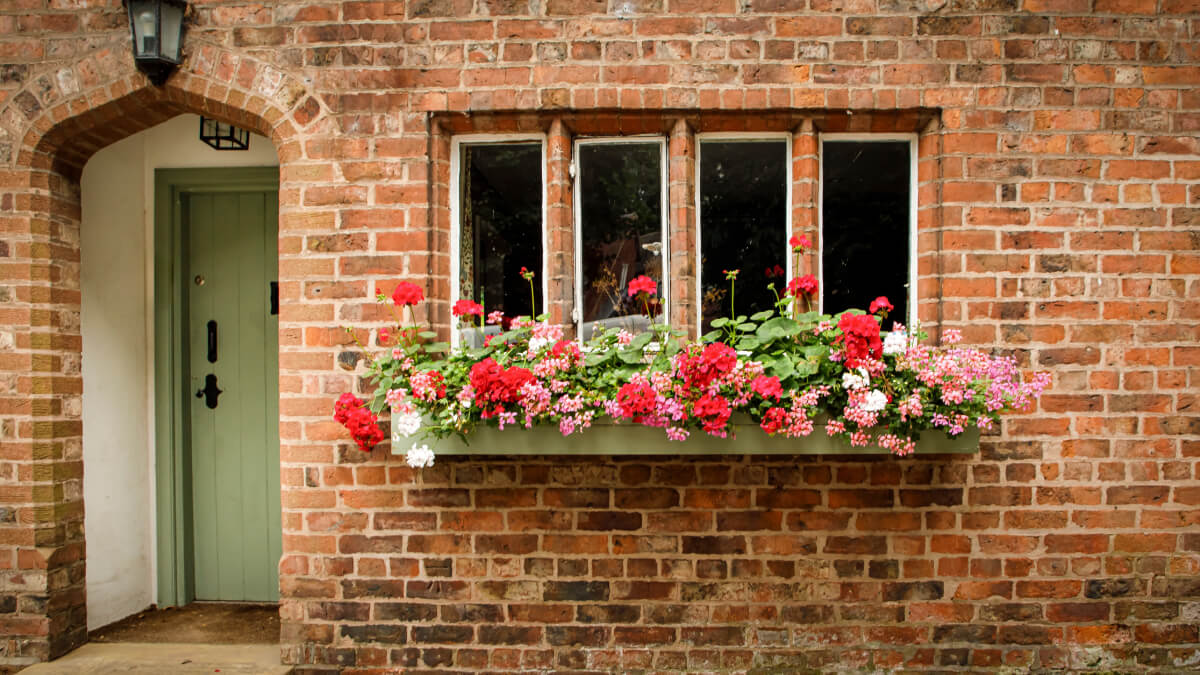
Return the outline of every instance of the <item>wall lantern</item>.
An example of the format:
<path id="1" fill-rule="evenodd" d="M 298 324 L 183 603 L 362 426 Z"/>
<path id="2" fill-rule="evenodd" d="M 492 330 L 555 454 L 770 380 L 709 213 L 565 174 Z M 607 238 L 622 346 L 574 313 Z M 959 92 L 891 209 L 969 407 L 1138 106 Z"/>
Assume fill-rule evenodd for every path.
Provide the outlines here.
<path id="1" fill-rule="evenodd" d="M 135 61 L 139 69 L 157 86 L 161 86 L 173 70 L 180 65 L 184 15 L 187 5 L 186 0 L 125 0 L 130 22 Z"/>
<path id="2" fill-rule="evenodd" d="M 201 116 L 200 121 L 200 139 L 216 150 L 248 150 L 250 135 L 248 131 L 214 119 Z"/>

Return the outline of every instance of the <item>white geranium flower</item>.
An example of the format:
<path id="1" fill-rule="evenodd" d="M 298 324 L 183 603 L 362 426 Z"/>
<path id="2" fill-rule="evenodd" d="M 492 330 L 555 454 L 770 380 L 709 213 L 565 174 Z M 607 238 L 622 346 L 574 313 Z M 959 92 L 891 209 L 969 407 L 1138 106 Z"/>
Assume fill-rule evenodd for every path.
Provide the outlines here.
<path id="1" fill-rule="evenodd" d="M 422 423 L 422 418 L 419 412 L 415 412 L 393 415 L 393 427 L 397 435 L 405 437 L 409 437 L 416 433 L 421 429 Z"/>
<path id="2" fill-rule="evenodd" d="M 553 340 L 548 338 L 538 337 L 532 337 L 529 342 L 529 352 L 538 352 L 547 347 L 551 346 L 556 342 Z"/>
<path id="3" fill-rule="evenodd" d="M 415 442 L 406 454 L 406 460 L 408 465 L 414 468 L 421 468 L 433 466 L 435 457 L 434 453 L 427 444 L 418 446 Z"/>
<path id="4" fill-rule="evenodd" d="M 855 390 L 864 388 L 870 384 L 870 378 L 869 374 L 865 368 L 858 368 L 857 370 L 844 373 L 842 378 L 843 388 L 847 390 Z"/>
<path id="5" fill-rule="evenodd" d="M 875 412 L 882 411 L 886 405 L 888 400 L 886 394 L 879 390 L 875 389 L 867 393 L 863 402 L 859 408 L 868 412 Z"/>
<path id="6" fill-rule="evenodd" d="M 907 346 L 907 335 L 902 331 L 890 331 L 883 343 L 883 354 L 888 355 L 905 353 Z"/>

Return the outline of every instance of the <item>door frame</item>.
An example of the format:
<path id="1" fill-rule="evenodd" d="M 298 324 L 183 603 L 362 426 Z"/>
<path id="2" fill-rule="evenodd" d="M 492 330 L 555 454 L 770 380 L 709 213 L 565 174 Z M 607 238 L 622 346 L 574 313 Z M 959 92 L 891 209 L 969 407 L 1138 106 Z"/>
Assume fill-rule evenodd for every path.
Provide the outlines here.
<path id="1" fill-rule="evenodd" d="M 279 167 L 260 167 L 173 169 L 156 169 L 154 180 L 154 405 L 156 548 L 157 606 L 162 607 L 184 605 L 194 600 L 194 558 L 192 554 L 192 526 L 190 472 L 190 435 L 187 423 L 185 400 L 190 393 L 184 376 L 187 334 L 183 276 L 185 248 L 182 233 L 182 198 L 184 194 L 211 192 L 279 192 Z"/>

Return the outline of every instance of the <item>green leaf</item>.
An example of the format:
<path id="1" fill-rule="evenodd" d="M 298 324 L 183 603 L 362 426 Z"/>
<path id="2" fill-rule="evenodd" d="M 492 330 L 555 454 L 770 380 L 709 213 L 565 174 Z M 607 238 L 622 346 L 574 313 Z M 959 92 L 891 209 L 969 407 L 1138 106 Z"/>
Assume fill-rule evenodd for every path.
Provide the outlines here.
<path id="1" fill-rule="evenodd" d="M 647 332 L 648 333 L 642 333 L 634 337 L 630 343 L 629 348 L 637 350 L 643 350 L 646 346 L 653 338 L 655 334 Z"/>
<path id="2" fill-rule="evenodd" d="M 823 359 L 828 356 L 829 350 L 828 346 L 823 344 L 818 344 L 816 345 L 808 345 L 802 348 L 802 352 L 806 359 L 815 360 Z"/>
<path id="3" fill-rule="evenodd" d="M 812 323 L 814 324 L 820 321 L 821 315 L 815 311 L 810 311 L 801 314 L 795 318 L 796 320 L 802 323 Z"/>
<path id="4" fill-rule="evenodd" d="M 818 363 L 812 361 L 804 360 L 795 365 L 795 373 L 798 377 L 805 378 L 815 374 L 819 371 L 819 367 Z"/>
<path id="5" fill-rule="evenodd" d="M 774 315 L 774 310 L 764 310 L 751 315 L 750 320 L 758 322 L 764 321 L 770 318 Z"/>
<path id="6" fill-rule="evenodd" d="M 643 350 L 620 350 L 618 353 L 618 358 L 625 363 L 630 364 L 638 364 L 642 363 L 643 357 Z"/>
<path id="7" fill-rule="evenodd" d="M 710 325 L 714 328 L 719 328 L 723 327 L 731 321 L 725 317 L 720 317 L 713 320 Z"/>
<path id="8" fill-rule="evenodd" d="M 425 339 L 432 339 L 437 337 L 437 333 L 433 331 L 424 330 L 417 333 L 418 337 Z"/>
<path id="9" fill-rule="evenodd" d="M 592 367 L 600 365 L 608 361 L 613 356 L 613 351 L 603 350 L 588 353 L 584 359 L 585 365 Z"/>
<path id="10" fill-rule="evenodd" d="M 786 317 L 776 317 L 765 322 L 758 328 L 757 335 L 764 340 L 770 340 L 791 337 L 799 333 L 800 327 L 796 321 Z"/>
<path id="11" fill-rule="evenodd" d="M 761 345 L 762 341 L 760 338 L 752 336 L 748 336 L 740 339 L 736 345 L 736 349 L 741 350 L 752 350 L 756 349 Z"/>
<path id="12" fill-rule="evenodd" d="M 786 354 L 776 357 L 767 369 L 770 373 L 782 379 L 790 377 L 794 372 L 794 367 L 790 358 Z"/>
<path id="13" fill-rule="evenodd" d="M 748 321 L 737 324 L 737 330 L 744 332 L 749 332 L 753 331 L 757 328 L 757 324 Z"/>
<path id="14" fill-rule="evenodd" d="M 632 377 L 632 376 L 641 371 L 641 367 L 629 366 L 624 366 L 616 369 L 614 372 L 618 379 L 622 381 L 629 381 Z"/>
<path id="15" fill-rule="evenodd" d="M 707 333 L 702 337 L 702 341 L 706 343 L 712 342 L 717 340 L 722 334 L 722 332 L 718 330 L 714 330 Z"/>
<path id="16" fill-rule="evenodd" d="M 433 353 L 444 353 L 450 351 L 450 345 L 446 342 L 436 342 L 425 345 L 425 351 Z"/>

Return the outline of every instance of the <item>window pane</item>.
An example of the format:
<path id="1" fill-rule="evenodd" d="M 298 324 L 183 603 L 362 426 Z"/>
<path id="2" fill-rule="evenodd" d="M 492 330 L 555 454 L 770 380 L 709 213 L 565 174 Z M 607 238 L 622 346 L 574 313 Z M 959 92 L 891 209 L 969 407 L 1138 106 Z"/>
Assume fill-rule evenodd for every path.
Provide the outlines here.
<path id="1" fill-rule="evenodd" d="M 886 296 L 895 307 L 888 320 L 905 321 L 907 314 L 910 238 L 910 144 L 904 141 L 886 142 L 826 141 L 823 145 L 822 281 L 825 312 L 832 314 L 851 308 L 867 309 L 870 302 L 880 295 Z"/>
<path id="2" fill-rule="evenodd" d="M 775 297 L 767 286 L 771 282 L 780 293 L 787 283 L 784 271 L 787 264 L 787 143 L 781 141 L 702 141 L 700 152 L 700 223 L 702 332 L 708 332 L 711 320 L 730 313 L 729 283 L 725 277 L 725 270 L 739 269 L 736 291 L 736 313 L 748 315 L 774 306 Z"/>
<path id="3" fill-rule="evenodd" d="M 482 302 L 488 312 L 501 310 L 509 317 L 531 314 L 529 283 L 519 275 L 522 267 L 536 272 L 534 290 L 540 309 L 541 301 L 543 253 L 542 242 L 542 156 L 540 143 L 487 144 L 462 146 L 461 169 L 460 297 Z"/>
<path id="4" fill-rule="evenodd" d="M 629 282 L 640 275 L 647 275 L 658 284 L 659 298 L 664 296 L 663 280 L 662 201 L 663 196 L 661 152 L 659 143 L 624 143 L 620 144 L 584 144 L 579 146 L 580 227 L 583 339 L 588 340 L 596 327 L 620 327 L 637 333 L 651 322 L 643 307 L 626 293 Z M 651 306 L 651 315 L 662 313 Z"/>

